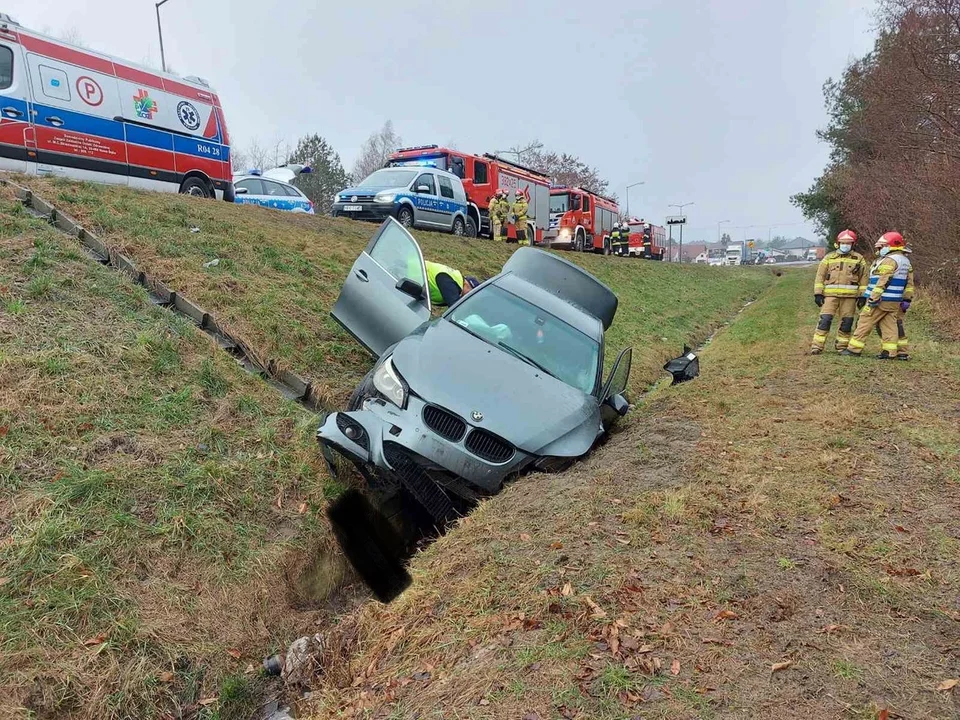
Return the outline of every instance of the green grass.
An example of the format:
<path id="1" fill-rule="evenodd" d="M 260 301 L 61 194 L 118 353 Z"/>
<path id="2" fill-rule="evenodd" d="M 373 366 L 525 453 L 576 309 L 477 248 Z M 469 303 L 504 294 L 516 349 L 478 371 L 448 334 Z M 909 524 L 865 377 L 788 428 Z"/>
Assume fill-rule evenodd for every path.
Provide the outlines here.
<path id="1" fill-rule="evenodd" d="M 211 717 L 236 717 L 257 700 L 256 679 L 242 676 L 244 666 L 285 645 L 296 632 L 297 616 L 285 605 L 283 559 L 325 536 L 317 514 L 338 487 L 328 482 L 310 434 L 318 419 L 249 375 L 203 335 L 170 312 L 153 307 L 143 293 L 118 274 L 78 254 L 73 241 L 23 213 L 6 189 L 0 191 L 0 286 L 5 310 L 0 362 L 0 590 L 0 716 L 22 706 L 38 717 L 158 717 L 208 697 L 220 697 Z M 274 539 L 277 525 L 290 525 L 286 540 Z M 171 682 L 156 679 L 178 667 Z M 226 650 L 242 651 L 237 661 Z"/>

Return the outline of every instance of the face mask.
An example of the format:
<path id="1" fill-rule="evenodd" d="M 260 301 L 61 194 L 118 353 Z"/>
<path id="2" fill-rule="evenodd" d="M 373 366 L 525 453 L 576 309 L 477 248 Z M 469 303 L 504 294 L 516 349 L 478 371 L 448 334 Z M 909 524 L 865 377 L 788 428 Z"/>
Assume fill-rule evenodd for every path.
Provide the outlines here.
<path id="1" fill-rule="evenodd" d="M 881 257 L 885 256 L 889 253 L 891 249 L 888 247 L 884 247 L 880 249 L 879 253 Z"/>
<path id="2" fill-rule="evenodd" d="M 843 244 L 839 245 L 839 252 L 843 254 L 849 253 L 852 249 L 852 245 L 848 244 Z"/>

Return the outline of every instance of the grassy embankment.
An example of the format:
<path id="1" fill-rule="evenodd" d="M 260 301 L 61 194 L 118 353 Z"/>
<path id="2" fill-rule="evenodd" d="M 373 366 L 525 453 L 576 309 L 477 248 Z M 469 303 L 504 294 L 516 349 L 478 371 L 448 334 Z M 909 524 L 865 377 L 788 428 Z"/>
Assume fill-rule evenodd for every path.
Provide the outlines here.
<path id="1" fill-rule="evenodd" d="M 645 400 L 626 429 L 600 451 L 562 476 L 529 476 L 492 500 L 413 561 L 413 587 L 391 606 L 368 605 L 343 621 L 344 642 L 331 648 L 312 717 L 596 719 L 633 718 L 957 718 L 960 712 L 960 611 L 960 343 L 935 337 L 923 294 L 908 319 L 916 357 L 910 364 L 807 354 L 815 317 L 808 272 L 789 273 L 704 350 L 700 380 L 674 388 L 660 386 Z"/>
<path id="2" fill-rule="evenodd" d="M 299 570 L 328 547 L 323 504 L 337 489 L 324 474 L 312 441 L 317 418 L 246 374 L 191 324 L 150 304 L 144 292 L 82 254 L 75 242 L 26 214 L 5 187 L 0 190 L 0 694 L 0 716 L 77 717 L 156 717 L 194 707 L 202 717 L 237 717 L 258 690 L 249 665 L 323 623 L 328 616 L 300 597 Z M 132 257 L 139 266 L 224 319 L 266 357 L 276 357 L 325 386 L 329 402 L 340 403 L 370 362 L 327 317 L 340 283 L 374 226 L 60 181 L 20 179 Z M 623 304 L 609 344 L 638 346 L 636 383 L 656 376 L 660 363 L 684 341 L 702 336 L 773 280 L 769 273 L 715 271 L 577 256 L 620 293 Z M 489 243 L 422 234 L 426 254 L 485 275 L 495 273 L 508 251 Z M 218 268 L 203 269 L 204 261 L 220 257 Z"/>

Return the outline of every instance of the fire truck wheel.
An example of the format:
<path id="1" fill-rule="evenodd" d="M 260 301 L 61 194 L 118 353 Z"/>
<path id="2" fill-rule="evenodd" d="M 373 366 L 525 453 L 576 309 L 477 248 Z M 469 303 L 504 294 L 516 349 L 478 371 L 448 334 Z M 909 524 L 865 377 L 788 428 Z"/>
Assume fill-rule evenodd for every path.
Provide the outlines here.
<path id="1" fill-rule="evenodd" d="M 574 250 L 578 252 L 585 252 L 585 247 L 584 236 L 582 232 L 577 232 L 574 243 Z"/>
<path id="2" fill-rule="evenodd" d="M 461 236 L 461 237 L 465 235 L 465 226 L 464 222 L 462 218 L 457 217 L 454 221 L 453 228 L 453 234 L 456 236 Z"/>
<path id="3" fill-rule="evenodd" d="M 404 228 L 412 228 L 414 224 L 414 216 L 411 208 L 404 206 L 398 212 L 397 220 Z"/>
<path id="4" fill-rule="evenodd" d="M 607 256 L 611 254 L 611 250 L 610 243 L 608 239 L 605 239 L 604 242 L 603 249 L 602 251 L 603 255 Z"/>
<path id="5" fill-rule="evenodd" d="M 465 235 L 470 238 L 476 238 L 478 235 L 478 231 L 477 226 L 473 218 L 468 217 L 466 221 L 466 226 Z"/>

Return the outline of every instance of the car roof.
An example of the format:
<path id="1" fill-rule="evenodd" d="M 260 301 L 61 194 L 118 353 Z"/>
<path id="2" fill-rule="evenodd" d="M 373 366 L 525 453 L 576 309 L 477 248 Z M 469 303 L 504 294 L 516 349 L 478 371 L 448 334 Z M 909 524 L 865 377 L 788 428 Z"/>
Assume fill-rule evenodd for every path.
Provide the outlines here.
<path id="1" fill-rule="evenodd" d="M 265 177 L 258 175 L 242 174 L 244 175 L 233 175 L 233 181 L 236 182 L 248 179 L 257 179 L 272 182 L 291 187 L 300 190 L 295 185 L 273 178 Z"/>
<path id="2" fill-rule="evenodd" d="M 599 342 L 603 337 L 603 326 L 600 320 L 586 311 L 546 290 L 518 276 L 508 272 L 493 279 L 491 283 L 526 300 L 568 324 L 589 337 Z"/>

